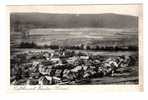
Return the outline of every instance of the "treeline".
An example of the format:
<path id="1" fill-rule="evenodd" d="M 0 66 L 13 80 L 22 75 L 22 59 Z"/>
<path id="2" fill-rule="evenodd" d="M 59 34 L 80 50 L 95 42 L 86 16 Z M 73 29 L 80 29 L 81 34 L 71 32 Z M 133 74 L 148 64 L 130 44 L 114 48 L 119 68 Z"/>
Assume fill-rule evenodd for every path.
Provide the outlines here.
<path id="1" fill-rule="evenodd" d="M 38 48 L 38 45 L 33 42 L 29 43 L 30 42 L 22 42 L 19 44 L 19 48 Z"/>
<path id="2" fill-rule="evenodd" d="M 137 51 L 138 49 L 138 47 L 134 46 L 103 46 L 95 45 L 97 46 L 92 46 L 86 45 L 88 46 L 80 45 L 77 45 L 73 46 L 62 46 L 63 47 L 62 48 L 74 50 L 95 50 L 93 51 L 97 50 L 112 51 Z M 43 49 L 47 49 L 48 48 L 53 49 L 57 49 L 61 48 L 61 46 L 58 45 L 45 45 L 47 44 L 40 46 L 33 42 L 29 43 L 30 42 L 21 42 L 19 46 L 19 48 L 30 48 Z"/>

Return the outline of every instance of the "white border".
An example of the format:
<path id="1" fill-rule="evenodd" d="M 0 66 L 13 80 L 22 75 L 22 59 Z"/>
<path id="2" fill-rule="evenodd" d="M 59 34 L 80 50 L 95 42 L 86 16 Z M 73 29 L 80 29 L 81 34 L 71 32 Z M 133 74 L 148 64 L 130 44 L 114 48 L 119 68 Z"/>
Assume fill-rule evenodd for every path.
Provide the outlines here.
<path id="1" fill-rule="evenodd" d="M 52 3 L 49 1 L 51 0 L 15 0 L 11 1 L 5 0 L 1 0 L 0 3 L 0 48 L 1 46 L 0 53 L 0 64 L 1 62 L 0 69 L 0 98 L 3 100 L 3 99 L 7 100 L 11 99 L 18 100 L 22 99 L 23 100 L 31 99 L 42 100 L 42 99 L 46 100 L 50 99 L 59 100 L 63 99 L 66 100 L 73 99 L 71 100 L 82 99 L 88 100 L 93 99 L 114 100 L 147 100 L 148 95 L 148 85 L 144 85 L 144 92 L 142 93 L 133 92 L 135 93 L 127 92 L 121 93 L 115 92 L 117 93 L 112 92 L 102 93 L 95 92 L 91 93 L 60 93 L 46 93 L 48 94 L 42 93 L 37 94 L 33 93 L 29 94 L 31 93 L 19 94 L 21 93 L 15 94 L 8 94 L 6 91 L 7 88 L 5 84 L 6 84 L 6 80 L 5 75 L 6 75 L 5 70 L 5 66 L 7 65 L 7 61 L 5 56 L 7 55 L 7 48 L 8 46 L 7 41 L 9 40 L 8 38 L 8 34 L 4 34 L 6 33 L 6 11 L 5 6 L 8 5 L 14 4 L 14 5 L 18 4 L 59 4 L 63 3 L 72 4 L 82 4 L 85 2 L 86 4 L 86 2 L 90 4 L 104 4 L 106 1 L 107 5 L 109 3 L 143 3 L 144 5 L 144 37 L 143 35 L 144 43 L 144 84 L 148 84 L 148 77 L 147 79 L 148 73 L 148 66 L 147 62 L 148 56 L 148 45 L 147 47 L 148 39 L 148 27 L 147 29 L 148 23 L 148 15 L 147 11 L 148 7 L 148 3 L 147 0 L 92 0 L 52 0 Z"/>
<path id="2" fill-rule="evenodd" d="M 86 12 L 88 13 L 94 11 L 92 12 L 97 13 L 101 6 L 102 9 L 100 10 L 104 10 L 109 7 L 110 8 L 106 10 L 110 10 L 112 7 L 112 10 L 116 10 L 116 7 L 120 13 L 121 10 L 123 6 L 123 12 L 125 8 L 136 10 L 139 20 L 139 46 L 140 44 L 139 53 L 140 60 L 139 65 L 139 84 L 137 85 L 65 85 L 55 86 L 57 85 L 49 86 L 42 86 L 42 88 L 39 87 L 41 86 L 10 86 L 9 83 L 10 75 L 9 68 L 8 66 L 7 72 L 8 73 L 7 78 L 8 79 L 7 84 L 9 92 L 17 92 L 19 89 L 19 92 L 33 92 L 35 91 L 40 92 L 40 91 L 44 92 L 57 91 L 57 90 L 64 91 L 86 91 L 84 92 L 97 91 L 101 92 L 110 91 L 142 91 L 143 89 L 143 73 L 142 52 L 142 44 L 143 44 L 141 40 L 143 40 L 142 37 L 142 32 L 143 28 L 142 23 L 143 19 L 142 18 L 142 4 L 134 5 L 136 4 L 132 5 L 57 5 L 59 6 L 51 5 L 42 5 L 18 6 L 7 6 L 8 10 L 7 17 L 9 20 L 9 13 L 14 12 L 44 12 L 46 8 L 46 12 L 51 13 L 56 12 L 54 13 L 59 13 L 67 11 L 66 13 L 79 13 Z M 9 27 L 10 26 L 8 23 L 8 33 L 10 33 L 9 30 L 10 30 Z M 11 57 L 8 57 L 8 61 L 10 58 Z M 9 53 L 8 55 L 10 55 Z M 9 63 L 9 61 L 7 62 Z M 11 65 L 7 65 L 9 66 Z M 133 8 L 134 6 L 134 9 Z"/>

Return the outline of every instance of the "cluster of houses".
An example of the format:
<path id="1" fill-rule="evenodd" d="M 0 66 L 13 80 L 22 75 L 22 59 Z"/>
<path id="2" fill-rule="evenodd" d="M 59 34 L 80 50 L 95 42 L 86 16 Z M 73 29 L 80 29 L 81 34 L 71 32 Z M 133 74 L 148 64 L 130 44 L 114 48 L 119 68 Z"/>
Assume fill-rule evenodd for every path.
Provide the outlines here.
<path id="1" fill-rule="evenodd" d="M 110 57 L 106 56 L 92 55 L 80 52 L 77 52 L 69 50 L 59 49 L 60 50 L 56 50 L 53 52 L 30 52 L 22 54 L 15 55 L 15 56 L 11 58 L 11 77 L 10 75 L 11 81 L 10 79 L 11 84 L 16 85 L 28 85 L 26 84 L 33 85 L 43 85 L 64 84 L 78 84 L 82 83 L 89 84 L 92 78 L 100 78 L 106 76 L 113 76 L 117 71 L 117 69 L 127 67 L 131 65 L 129 64 L 133 63 L 133 61 L 130 56 L 118 56 Z M 118 72 L 121 73 L 123 72 Z"/>

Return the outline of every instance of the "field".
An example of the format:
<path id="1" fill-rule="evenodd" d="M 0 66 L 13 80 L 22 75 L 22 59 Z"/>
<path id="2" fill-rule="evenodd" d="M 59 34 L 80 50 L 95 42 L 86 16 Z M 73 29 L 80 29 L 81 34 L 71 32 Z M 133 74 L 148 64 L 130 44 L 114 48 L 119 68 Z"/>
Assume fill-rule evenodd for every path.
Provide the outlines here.
<path id="1" fill-rule="evenodd" d="M 69 29 L 54 29 L 44 28 L 40 28 L 38 29 L 33 29 L 29 30 L 29 34 L 27 37 L 22 35 L 24 33 L 18 32 L 11 32 L 11 46 L 15 46 L 20 44 L 22 42 L 33 42 L 37 44 L 42 46 L 45 45 L 53 45 L 66 46 L 79 45 L 81 44 L 86 45 L 90 45 L 95 46 L 93 45 L 106 46 L 137 46 L 138 44 L 138 34 L 136 30 L 134 29 L 119 29 L 101 28 L 91 28 Z"/>

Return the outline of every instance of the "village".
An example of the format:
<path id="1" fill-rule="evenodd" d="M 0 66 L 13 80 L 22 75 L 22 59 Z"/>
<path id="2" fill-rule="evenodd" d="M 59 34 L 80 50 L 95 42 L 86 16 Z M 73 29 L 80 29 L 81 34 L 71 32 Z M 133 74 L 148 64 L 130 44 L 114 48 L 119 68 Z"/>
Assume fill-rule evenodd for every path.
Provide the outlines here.
<path id="1" fill-rule="evenodd" d="M 73 85 L 82 84 L 89 84 L 91 81 L 91 79 L 98 78 L 102 78 L 106 76 L 115 77 L 113 76 L 119 75 L 130 69 L 134 66 L 135 66 L 139 65 L 135 62 L 138 60 L 138 57 L 134 56 L 123 55 L 119 56 L 109 56 L 93 55 L 93 54 L 80 51 L 78 52 L 72 50 L 61 48 L 60 48 L 52 52 L 44 51 L 36 52 L 30 51 L 27 53 L 22 53 L 16 54 L 11 56 L 11 62 L 10 83 L 13 85 L 58 85 L 56 84 L 64 85 L 69 84 Z"/>

